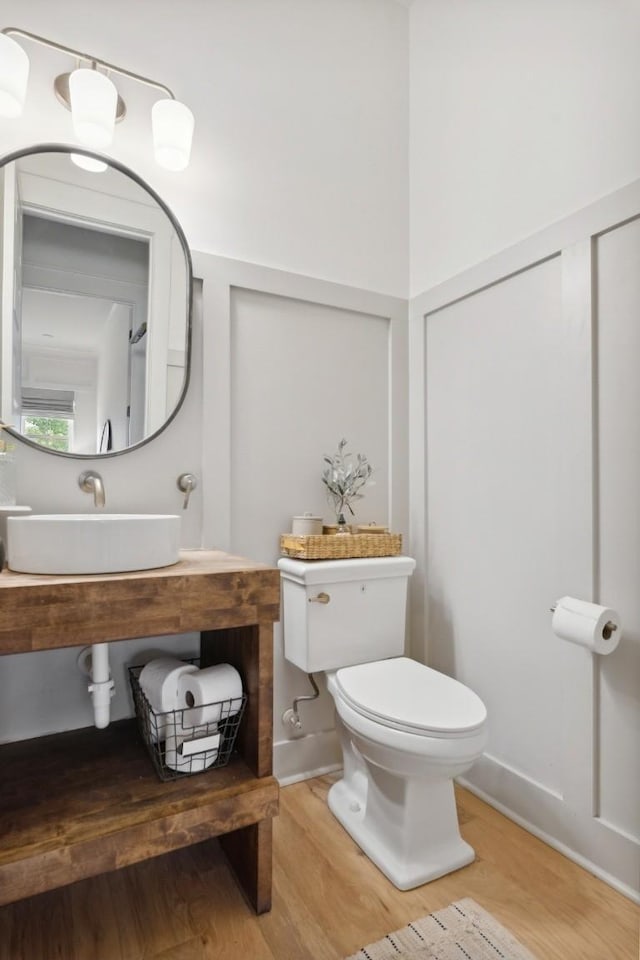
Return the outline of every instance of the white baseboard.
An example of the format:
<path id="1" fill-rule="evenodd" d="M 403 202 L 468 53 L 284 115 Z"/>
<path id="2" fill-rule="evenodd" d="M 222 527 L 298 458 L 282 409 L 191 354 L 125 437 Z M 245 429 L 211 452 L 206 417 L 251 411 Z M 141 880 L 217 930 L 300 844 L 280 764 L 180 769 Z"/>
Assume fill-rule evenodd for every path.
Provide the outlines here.
<path id="1" fill-rule="evenodd" d="M 342 769 L 342 764 L 332 764 L 332 765 L 281 778 L 277 778 L 281 787 L 285 787 L 299 782 L 339 771 Z"/>
<path id="2" fill-rule="evenodd" d="M 274 774 L 281 786 L 283 786 L 338 770 L 342 767 L 342 754 L 335 729 L 313 733 L 306 736 L 281 741 L 274 743 Z"/>
<path id="3" fill-rule="evenodd" d="M 461 785 L 525 829 L 636 903 L 640 903 L 640 841 L 621 832 L 598 818 L 590 817 L 572 808 L 559 796 L 486 754 L 473 767 L 465 777 L 458 780 Z"/>

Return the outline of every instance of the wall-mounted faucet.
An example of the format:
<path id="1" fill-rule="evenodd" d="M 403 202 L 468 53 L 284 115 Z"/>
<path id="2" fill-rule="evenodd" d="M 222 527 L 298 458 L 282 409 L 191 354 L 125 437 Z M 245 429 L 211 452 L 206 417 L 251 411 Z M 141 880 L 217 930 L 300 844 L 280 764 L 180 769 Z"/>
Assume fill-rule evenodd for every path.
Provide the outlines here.
<path id="1" fill-rule="evenodd" d="M 95 471 L 88 470 L 81 473 L 78 479 L 78 483 L 81 489 L 85 492 L 94 494 L 94 505 L 99 508 L 104 507 L 106 502 L 105 497 L 105 493 L 103 481 L 101 475 Z"/>
<path id="2" fill-rule="evenodd" d="M 197 486 L 197 480 L 196 476 L 190 473 L 182 473 L 177 480 L 177 486 L 179 490 L 185 494 L 183 505 L 183 510 L 187 509 L 191 493 Z"/>

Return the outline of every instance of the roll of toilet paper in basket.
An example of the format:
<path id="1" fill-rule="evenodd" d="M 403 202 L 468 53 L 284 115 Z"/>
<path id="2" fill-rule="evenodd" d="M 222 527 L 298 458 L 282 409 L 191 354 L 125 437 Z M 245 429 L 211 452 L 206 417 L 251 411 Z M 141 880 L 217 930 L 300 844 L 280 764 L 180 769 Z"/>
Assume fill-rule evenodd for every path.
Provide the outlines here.
<path id="1" fill-rule="evenodd" d="M 571 597 L 565 596 L 557 601 L 552 620 L 552 629 L 557 636 L 572 643 L 582 646 L 594 653 L 605 655 L 614 651 L 620 641 L 622 632 L 620 618 L 615 610 Z"/>
<path id="2" fill-rule="evenodd" d="M 182 722 L 183 727 L 195 727 L 216 722 L 238 712 L 242 705 L 242 680 L 237 670 L 231 664 L 219 664 L 195 671 L 180 677 L 178 683 L 178 691 L 179 709 L 183 709 Z"/>
<path id="3" fill-rule="evenodd" d="M 168 734 L 165 743 L 164 761 L 165 766 L 178 772 L 188 774 L 198 773 L 212 766 L 218 758 L 220 744 L 222 740 L 221 733 L 214 733 L 212 728 L 208 729 L 209 736 L 192 739 L 184 733 Z"/>
<path id="4" fill-rule="evenodd" d="M 162 657 L 151 660 L 143 667 L 138 679 L 139 684 L 154 714 L 150 719 L 150 732 L 153 742 L 164 738 L 167 718 L 156 714 L 164 714 L 178 709 L 179 692 L 178 687 L 179 681 L 182 676 L 197 671 L 197 666 L 172 657 Z"/>
<path id="5" fill-rule="evenodd" d="M 164 657 L 151 660 L 143 668 L 139 676 L 139 684 L 153 710 L 161 712 L 177 709 L 178 705 L 178 681 L 184 674 L 196 672 L 198 670 L 197 666 L 172 657 Z"/>

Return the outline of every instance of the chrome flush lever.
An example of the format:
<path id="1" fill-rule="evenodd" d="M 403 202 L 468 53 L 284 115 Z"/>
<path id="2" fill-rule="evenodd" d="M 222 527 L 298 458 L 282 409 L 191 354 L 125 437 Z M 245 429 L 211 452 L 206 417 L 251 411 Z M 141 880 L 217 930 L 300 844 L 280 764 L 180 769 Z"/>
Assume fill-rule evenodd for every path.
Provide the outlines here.
<path id="1" fill-rule="evenodd" d="M 320 592 L 317 596 L 308 598 L 308 603 L 313 603 L 328 604 L 330 601 L 330 595 L 325 592 Z"/>
<path id="2" fill-rule="evenodd" d="M 190 496 L 192 492 L 197 486 L 197 480 L 196 476 L 190 473 L 182 473 L 177 480 L 177 486 L 180 491 L 185 494 L 183 506 L 183 510 L 186 510 L 188 507 Z"/>

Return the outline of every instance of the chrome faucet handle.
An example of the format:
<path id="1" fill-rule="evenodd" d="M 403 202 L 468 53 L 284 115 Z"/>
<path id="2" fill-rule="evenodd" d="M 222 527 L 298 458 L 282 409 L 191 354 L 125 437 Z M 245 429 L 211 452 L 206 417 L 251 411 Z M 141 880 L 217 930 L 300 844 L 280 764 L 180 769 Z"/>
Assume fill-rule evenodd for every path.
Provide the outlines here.
<path id="1" fill-rule="evenodd" d="M 177 486 L 180 491 L 185 494 L 183 506 L 183 510 L 187 510 L 192 491 L 196 489 L 198 482 L 196 476 L 190 473 L 182 473 L 177 480 Z"/>
<path id="2" fill-rule="evenodd" d="M 103 481 L 101 475 L 95 471 L 88 470 L 81 473 L 78 479 L 78 486 L 85 492 L 92 493 L 94 497 L 94 505 L 100 508 L 105 506 L 106 501 Z"/>

